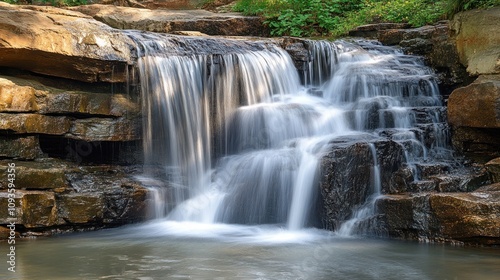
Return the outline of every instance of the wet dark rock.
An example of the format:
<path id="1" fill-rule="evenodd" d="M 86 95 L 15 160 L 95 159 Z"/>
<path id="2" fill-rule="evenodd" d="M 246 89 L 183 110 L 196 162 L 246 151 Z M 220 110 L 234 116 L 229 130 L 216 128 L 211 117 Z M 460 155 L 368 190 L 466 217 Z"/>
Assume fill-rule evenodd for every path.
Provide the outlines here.
<path id="1" fill-rule="evenodd" d="M 404 49 L 406 53 L 424 56 L 426 63 L 435 69 L 437 73 L 442 93 L 446 96 L 456 87 L 470 82 L 470 78 L 466 71 L 465 67 L 461 64 L 454 39 L 451 36 L 449 22 L 443 21 L 433 26 L 424 26 L 419 28 L 409 29 L 400 29 L 400 28 L 380 30 L 378 33 L 378 40 L 384 44 L 389 45 L 399 45 Z"/>
<path id="2" fill-rule="evenodd" d="M 336 142 L 331 149 L 329 153 L 322 158 L 320 170 L 321 170 L 320 185 L 323 207 L 324 205 L 323 221 L 325 226 L 330 229 L 337 229 L 341 223 L 350 217 L 355 206 L 363 204 L 368 196 L 372 194 L 374 190 L 373 171 L 374 164 L 372 151 L 369 143 L 357 142 L 359 143 L 342 143 Z M 384 192 L 389 192 L 385 188 L 391 185 L 392 173 L 398 170 L 404 158 L 403 150 L 400 145 L 392 141 L 376 141 L 374 144 L 381 172 L 381 183 Z"/>
<path id="3" fill-rule="evenodd" d="M 4 136 L 0 135 L 0 157 L 7 158 L 12 158 L 26 160 L 32 160 L 42 155 L 42 151 L 40 147 L 39 142 L 38 136 L 24 136 L 6 135 Z"/>
<path id="4" fill-rule="evenodd" d="M 33 191 L 21 190 L 16 190 L 15 195 L 15 211 L 13 215 L 7 211 L 3 211 L 3 213 L 0 217 L 0 224 L 9 224 L 14 218 L 14 223 L 22 225 L 26 228 L 47 227 L 53 226 L 58 224 L 58 219 L 56 211 L 54 192 Z M 8 193 L 9 192 L 1 190 L 0 193 L 0 206 L 7 210 L 8 208 L 9 199 Z"/>
<path id="5" fill-rule="evenodd" d="M 18 218 L 16 222 L 20 226 L 15 228 L 22 235 L 48 235 L 59 232 L 103 228 L 143 221 L 147 216 L 147 201 L 148 190 L 131 176 L 133 169 L 116 166 L 91 166 L 85 167 L 51 159 L 47 160 L 34 162 L 8 161 L 16 163 L 16 187 L 15 196 L 16 212 L 14 216 Z M 8 209 L 8 193 L 7 186 L 3 183 L 0 190 L 0 206 Z M 5 210 L 0 216 L 0 224 L 8 224 L 12 216 Z M 0 172 L 6 178 L 6 171 L 3 167 Z M 7 166 L 7 162 L 0 166 Z"/>
<path id="6" fill-rule="evenodd" d="M 490 175 L 493 183 L 500 183 L 500 158 L 496 158 L 490 161 L 485 164 L 486 167 L 488 172 Z"/>

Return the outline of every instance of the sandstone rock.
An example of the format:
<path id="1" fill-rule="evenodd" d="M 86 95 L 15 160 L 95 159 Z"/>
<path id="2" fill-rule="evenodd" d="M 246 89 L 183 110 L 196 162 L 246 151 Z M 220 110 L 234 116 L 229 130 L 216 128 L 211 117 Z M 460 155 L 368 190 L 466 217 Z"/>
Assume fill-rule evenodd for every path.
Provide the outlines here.
<path id="1" fill-rule="evenodd" d="M 449 195 L 436 194 L 430 197 L 430 204 L 433 212 L 441 227 L 441 234 L 445 237 L 468 242 L 476 242 L 489 245 L 500 244 L 500 191 L 485 191 L 480 189 L 475 192 L 469 193 Z"/>
<path id="2" fill-rule="evenodd" d="M 440 241 L 459 241 L 473 244 L 496 245 L 500 244 L 500 186 L 497 184 L 483 187 L 471 193 L 454 193 L 407 195 L 386 195 L 377 201 L 377 211 L 383 215 L 383 222 L 377 226 L 386 227 L 378 231 L 386 230 L 389 236 L 408 239 Z"/>
<path id="3" fill-rule="evenodd" d="M 269 30 L 263 24 L 262 19 L 256 17 L 242 16 L 241 14 L 233 13 L 218 14 L 202 10 L 153 10 L 111 6 L 97 5 L 92 5 L 73 7 L 69 9 L 76 11 L 92 16 L 94 18 L 115 28 L 124 29 L 131 29 L 167 33 L 178 31 L 198 31 L 210 35 L 243 36 L 265 36 L 269 35 Z"/>
<path id="4" fill-rule="evenodd" d="M 461 63 L 467 66 L 467 71 L 473 75 L 490 74 L 500 74 L 500 35 L 498 31 L 500 28 L 500 7 L 496 7 L 488 9 L 473 10 L 460 13 L 455 15 L 451 23 L 452 30 L 455 32 L 457 47 Z"/>
<path id="5" fill-rule="evenodd" d="M 19 86 L 8 80 L 0 77 L 0 112 L 33 112 L 39 110 L 36 102 L 35 90 L 33 88 L 26 86 Z"/>
<path id="6" fill-rule="evenodd" d="M 39 143 L 39 138 L 36 136 L 0 136 L 0 157 L 21 159 L 24 160 L 32 160 L 40 156 L 41 156 L 42 152 Z"/>
<path id="7" fill-rule="evenodd" d="M 133 102 L 121 94 L 89 93 L 81 92 L 62 92 L 64 93 L 46 94 L 42 104 L 41 103 L 39 112 L 45 114 L 81 114 L 103 116 L 114 116 L 118 117 L 125 116 L 131 116 L 138 115 L 140 111 L 139 104 Z"/>
<path id="8" fill-rule="evenodd" d="M 55 160 L 47 160 L 45 161 L 26 162 L 18 161 L 13 162 L 16 164 L 15 171 L 15 181 L 16 189 L 40 190 L 45 189 L 65 189 L 68 185 L 65 175 L 66 172 L 70 171 L 72 167 Z M 0 172 L 0 178 L 7 178 L 8 170 L 7 166 L 10 161 L 1 161 Z M 5 180 L 0 183 L 0 189 L 7 189 L 8 185 Z"/>
<path id="9" fill-rule="evenodd" d="M 11 221 L 15 221 L 16 224 L 20 224 L 27 228 L 46 227 L 53 226 L 58 224 L 58 219 L 55 202 L 55 198 L 53 193 L 49 192 L 16 190 L 15 195 L 15 207 L 16 211 L 15 215 L 11 215 L 6 211 L 2 211 L 0 218 L 0 223 L 7 224 Z M 8 191 L 0 191 L 0 206 L 4 209 L 8 209 Z"/>
<path id="10" fill-rule="evenodd" d="M 66 222 L 70 224 L 89 224 L 102 222 L 104 207 L 103 197 L 86 193 L 83 194 L 79 193 L 74 193 L 68 194 L 59 195 L 57 199 L 59 216 Z"/>
<path id="11" fill-rule="evenodd" d="M 500 183 L 500 158 L 496 158 L 485 164 L 487 165 L 485 165 L 488 171 L 491 175 L 492 181 L 495 183 Z"/>
<path id="12" fill-rule="evenodd" d="M 493 128 L 500 128 L 500 75 L 492 75 L 488 76 L 482 76 L 469 86 L 456 89 L 450 96 L 448 102 L 448 119 L 451 126 L 458 127 Z"/>
<path id="13" fill-rule="evenodd" d="M 104 81 L 109 82 L 124 82 L 127 78 L 126 71 L 131 62 L 130 53 L 131 39 L 122 33 L 115 30 L 80 13 L 51 7 L 29 6 L 19 6 L 11 5 L 1 2 L 0 7 L 0 56 L 0 66 L 22 69 L 46 75 L 61 77 L 88 82 Z"/>
<path id="14" fill-rule="evenodd" d="M 140 128 L 140 123 L 138 119 L 131 120 L 124 118 L 89 118 L 85 119 L 79 119 L 74 121 L 70 130 L 66 137 L 74 139 L 89 141 L 129 141 L 141 139 Z"/>
<path id="15" fill-rule="evenodd" d="M 129 116 L 135 116 L 140 114 L 140 105 L 129 97 L 121 93 L 101 92 L 93 92 L 97 90 L 90 87 L 89 91 L 77 90 L 69 90 L 47 86 L 37 81 L 8 76 L 0 76 L 0 112 L 16 113 L 33 112 L 44 114 L 61 114 L 82 116 L 83 115 L 110 116 L 116 117 Z"/>
<path id="16" fill-rule="evenodd" d="M 0 113 L 0 130 L 9 131 L 19 134 L 33 133 L 42 134 L 61 135 L 66 133 L 69 131 L 71 123 L 67 117 L 61 116 L 50 116 L 35 114 L 12 114 Z"/>

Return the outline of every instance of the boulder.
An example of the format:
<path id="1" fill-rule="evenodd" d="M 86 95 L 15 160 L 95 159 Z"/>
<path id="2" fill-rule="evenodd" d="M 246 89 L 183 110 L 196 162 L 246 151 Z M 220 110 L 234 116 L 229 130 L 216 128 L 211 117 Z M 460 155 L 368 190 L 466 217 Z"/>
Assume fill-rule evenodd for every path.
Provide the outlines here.
<path id="1" fill-rule="evenodd" d="M 121 32 L 80 13 L 52 7 L 10 5 L 1 1 L 0 6 L 0 59 L 0 66 L 22 69 L 46 75 L 66 78 L 88 82 L 123 82 L 127 80 L 127 73 L 128 67 L 131 63 L 131 55 L 130 50 L 133 45 L 132 40 Z"/>
<path id="2" fill-rule="evenodd" d="M 481 162 L 487 161 L 499 155 L 500 151 L 500 75 L 482 75 L 475 82 L 468 86 L 456 89 L 450 96 L 448 102 L 448 119 L 453 130 L 452 141 L 455 148 L 461 152 L 470 155 L 479 156 Z"/>
<path id="3" fill-rule="evenodd" d="M 475 82 L 468 86 L 456 89 L 450 96 L 448 102 L 448 118 L 449 124 L 455 127 L 493 128 L 500 128 L 500 75 L 488 75 L 486 76 L 480 76 Z"/>
<path id="4" fill-rule="evenodd" d="M 370 145 L 374 145 L 377 155 L 377 160 L 379 165 L 382 190 L 384 192 L 388 192 L 391 185 L 392 173 L 398 170 L 404 159 L 404 153 L 401 146 L 393 141 L 377 141 L 371 144 L 366 142 L 348 143 L 344 143 L 340 142 L 334 143 L 329 153 L 322 158 L 320 169 L 321 174 L 320 181 L 320 188 L 324 210 L 322 215 L 324 224 L 330 229 L 337 229 L 341 223 L 351 217 L 353 209 L 364 204 L 366 200 L 374 191 L 374 164 L 373 160 L 374 156 Z"/>
<path id="5" fill-rule="evenodd" d="M 377 201 L 377 212 L 382 214 L 382 222 L 377 225 L 382 228 L 377 230 L 386 232 L 392 237 L 420 240 L 441 241 L 457 241 L 471 244 L 500 245 L 500 184 L 495 184 L 482 187 L 472 193 L 439 193 L 408 195 L 386 195 Z"/>
<path id="6" fill-rule="evenodd" d="M 461 63 L 467 67 L 467 71 L 472 75 L 493 74 L 500 74 L 500 35 L 498 31 L 500 28 L 500 7 L 493 7 L 495 8 L 466 11 L 455 15 L 451 23 L 452 30 L 455 34 L 456 45 Z"/>
<path id="7" fill-rule="evenodd" d="M 123 7 L 93 4 L 92 5 L 72 7 L 68 9 L 92 16 L 95 19 L 115 28 L 122 29 L 130 29 L 166 33 L 170 33 L 178 31 L 198 31 L 210 35 L 241 36 L 269 36 L 269 29 L 263 25 L 263 20 L 259 17 L 244 16 L 237 13 L 230 13 L 218 14 L 203 10 L 157 10 L 141 9 L 129 7 Z"/>

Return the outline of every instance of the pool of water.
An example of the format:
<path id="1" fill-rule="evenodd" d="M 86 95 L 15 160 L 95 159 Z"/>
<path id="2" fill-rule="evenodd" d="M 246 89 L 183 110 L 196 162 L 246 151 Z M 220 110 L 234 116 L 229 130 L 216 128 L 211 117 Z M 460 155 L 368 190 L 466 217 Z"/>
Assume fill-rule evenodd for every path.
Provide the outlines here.
<path id="1" fill-rule="evenodd" d="M 490 248 L 466 248 L 457 246 L 429 244 L 376 239 L 340 237 L 331 232 L 315 229 L 289 231 L 276 226 L 244 226 L 221 224 L 204 224 L 188 222 L 157 221 L 149 223 L 89 233 L 63 235 L 56 237 L 16 241 L 16 273 L 9 272 L 6 260 L 0 262 L 0 279 L 139 279 L 143 280 L 150 279 L 399 279 L 498 279 L 500 272 L 500 249 Z M 0 250 L 5 260 L 9 245 L 1 242 Z"/>

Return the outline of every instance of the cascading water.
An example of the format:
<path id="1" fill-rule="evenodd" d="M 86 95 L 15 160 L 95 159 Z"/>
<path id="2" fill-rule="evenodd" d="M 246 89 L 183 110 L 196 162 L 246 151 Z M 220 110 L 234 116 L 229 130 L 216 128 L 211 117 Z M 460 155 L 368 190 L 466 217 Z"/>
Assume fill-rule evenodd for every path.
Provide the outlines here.
<path id="1" fill-rule="evenodd" d="M 289 54 L 271 43 L 169 36 L 143 33 L 129 33 L 137 43 L 144 118 L 144 150 L 146 167 L 161 167 L 169 183 L 175 190 L 175 207 L 166 217 L 171 220 L 210 223 L 252 224 L 278 224 L 294 230 L 315 224 L 318 219 L 317 203 L 319 199 L 318 178 L 321 172 L 321 159 L 335 141 L 347 136 L 356 139 L 390 139 L 399 143 L 404 148 L 409 164 L 425 159 L 430 154 L 433 158 L 446 157 L 446 140 L 439 139 L 439 128 L 441 104 L 439 94 L 431 70 L 423 66 L 418 58 L 404 55 L 395 49 L 383 47 L 371 42 L 307 42 L 312 59 L 307 68 L 302 86 Z M 341 233 L 351 233 L 354 224 L 373 214 L 374 201 L 381 192 L 379 169 L 375 145 L 369 142 L 373 159 L 373 193 L 360 205 L 353 205 L 353 218 L 340 229 Z M 428 133 L 433 135 L 434 141 L 423 141 Z M 430 123 L 421 123 L 419 119 L 431 119 Z"/>

